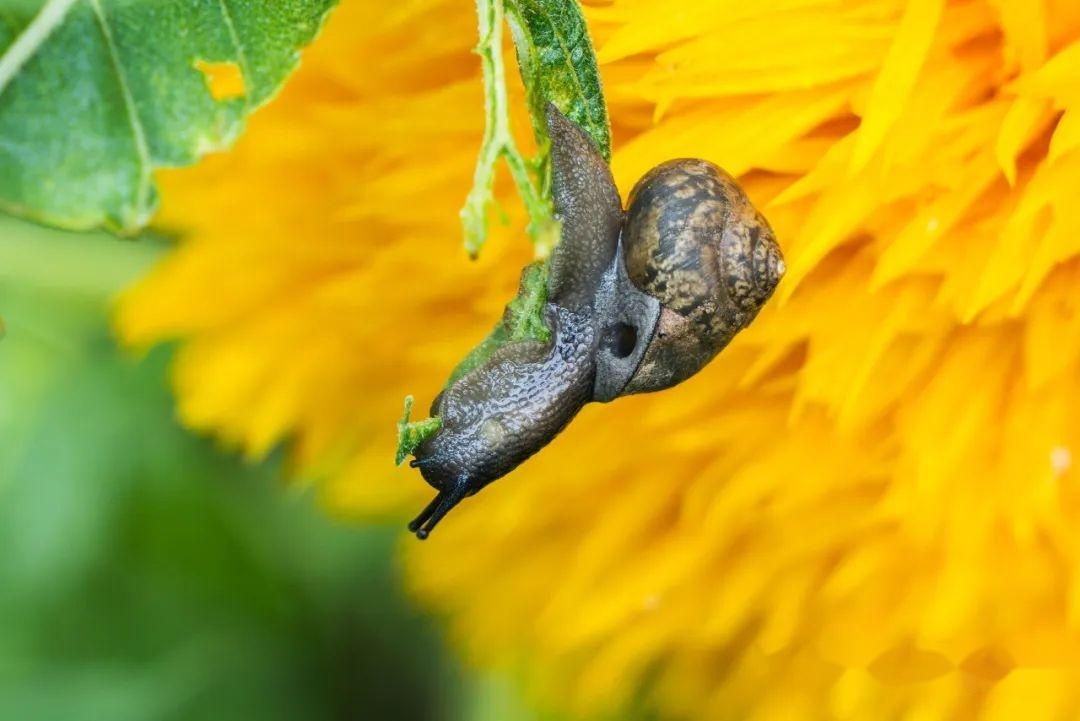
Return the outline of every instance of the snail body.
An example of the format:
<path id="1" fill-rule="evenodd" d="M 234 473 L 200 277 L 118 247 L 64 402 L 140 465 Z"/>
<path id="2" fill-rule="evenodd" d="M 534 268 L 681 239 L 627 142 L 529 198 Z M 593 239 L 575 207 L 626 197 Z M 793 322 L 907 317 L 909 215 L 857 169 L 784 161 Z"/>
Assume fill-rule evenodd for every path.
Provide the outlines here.
<path id="1" fill-rule="evenodd" d="M 447 388 L 437 399 L 430 412 L 443 420 L 442 428 L 418 448 L 411 465 L 419 468 L 426 481 L 439 491 L 433 503 L 409 525 L 422 539 L 455 504 L 513 469 L 552 440 L 590 399 L 595 367 L 592 357 L 595 346 L 594 326 L 588 315 L 549 304 L 545 311 L 554 336 L 549 344 L 528 341 L 501 346 L 487 361 Z"/>
<path id="2" fill-rule="evenodd" d="M 561 222 L 561 238 L 551 257 L 544 316 L 553 332 L 550 342 L 526 341 L 504 345 L 482 363 L 449 385 L 436 399 L 430 411 L 442 419 L 442 428 L 417 448 L 412 463 L 439 494 L 408 527 L 422 539 L 461 500 L 513 470 L 557 435 L 586 403 L 670 387 L 695 374 L 755 317 L 784 272 L 783 263 L 771 229 L 732 178 L 706 160 L 672 160 L 651 170 L 634 187 L 625 214 L 609 168 L 588 136 L 550 104 L 546 115 L 552 146 L 552 187 L 555 210 Z"/>

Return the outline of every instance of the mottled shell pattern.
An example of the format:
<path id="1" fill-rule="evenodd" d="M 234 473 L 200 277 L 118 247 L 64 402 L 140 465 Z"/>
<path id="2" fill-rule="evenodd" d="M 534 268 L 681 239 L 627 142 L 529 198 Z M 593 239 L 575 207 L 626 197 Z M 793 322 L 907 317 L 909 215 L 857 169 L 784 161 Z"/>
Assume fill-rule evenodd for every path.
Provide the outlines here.
<path id="1" fill-rule="evenodd" d="M 732 337 L 754 319 L 786 270 L 773 231 L 732 177 L 710 162 L 693 158 L 665 162 L 644 175 L 631 192 L 622 239 L 627 275 L 639 289 L 661 301 L 659 324 L 640 365 L 623 393 L 649 392 L 673 386 L 697 372 L 728 344 Z"/>

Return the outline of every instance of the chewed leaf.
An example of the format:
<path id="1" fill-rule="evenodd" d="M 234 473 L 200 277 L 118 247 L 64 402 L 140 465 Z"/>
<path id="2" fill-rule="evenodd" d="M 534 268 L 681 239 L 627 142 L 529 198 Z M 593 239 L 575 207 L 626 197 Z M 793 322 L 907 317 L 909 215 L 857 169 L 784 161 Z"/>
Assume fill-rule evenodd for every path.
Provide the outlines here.
<path id="1" fill-rule="evenodd" d="M 405 398 L 403 414 L 397 425 L 398 433 L 398 444 L 395 459 L 396 465 L 401 465 L 406 457 L 442 427 L 442 420 L 438 416 L 411 423 L 409 419 L 411 413 L 414 397 L 410 395 Z"/>
<path id="2" fill-rule="evenodd" d="M 467 249 L 474 256 L 486 237 L 486 211 L 493 201 L 494 163 L 504 158 L 530 215 L 529 233 L 540 258 L 524 270 L 517 296 L 507 305 L 503 317 L 487 337 L 468 354 L 449 375 L 447 387 L 489 359 L 501 346 L 519 342 L 549 342 L 552 336 L 543 312 L 547 301 L 551 250 L 558 242 L 560 223 L 555 219 L 551 185 L 547 109 L 550 102 L 592 138 L 605 161 L 610 160 L 610 128 L 595 55 L 578 0 L 482 0 L 477 3 L 480 34 L 478 52 L 481 57 L 485 84 L 486 138 L 480 152 L 473 188 L 462 211 Z M 501 51 L 502 20 L 510 24 L 535 133 L 541 151 L 539 157 L 529 164 L 520 154 L 511 135 Z M 435 433 L 420 424 L 407 421 L 411 398 L 406 404 L 406 417 L 399 425 L 398 463 L 419 444 L 410 434 L 416 432 Z"/>
<path id="3" fill-rule="evenodd" d="M 546 103 L 551 102 L 593 138 L 605 160 L 610 160 L 611 148 L 610 127 L 595 55 L 582 12 L 576 0 L 506 0 L 507 19 L 513 34 L 519 65 L 524 83 L 535 133 L 542 145 L 546 138 Z"/>
<path id="4" fill-rule="evenodd" d="M 43 2 L 5 2 L 0 9 L 0 187 L 0 209 L 57 226 L 79 230 L 99 226 L 130 233 L 146 224 L 157 206 L 152 174 L 156 168 L 190 165 L 207 152 L 229 146 L 240 133 L 247 115 L 270 99 L 297 64 L 299 50 L 312 40 L 336 0 L 283 0 L 271 3 L 218 2 L 194 3 L 187 0 L 47 0 Z"/>
<path id="5" fill-rule="evenodd" d="M 463 213 L 467 246 L 473 255 L 486 235 L 485 207 L 490 203 L 493 163 L 500 157 L 505 157 L 530 215 L 530 234 L 539 257 L 546 258 L 558 241 L 559 223 L 553 221 L 547 109 L 550 102 L 592 138 L 605 161 L 610 159 L 610 128 L 594 50 L 577 0 L 505 0 L 505 20 L 511 27 L 535 133 L 542 152 L 532 168 L 539 174 L 539 194 L 509 134 L 508 113 L 499 45 L 503 5 L 501 0 L 479 2 L 481 43 L 480 52 L 484 63 L 487 122 L 491 139 L 482 147 L 476 182 Z M 480 364 L 504 343 L 526 340 L 548 341 L 551 335 L 542 313 L 547 294 L 548 263 L 539 261 L 525 270 L 517 297 L 508 305 L 502 322 L 452 371 L 449 384 Z"/>
<path id="6" fill-rule="evenodd" d="M 215 63 L 207 62 L 200 59 L 195 62 L 195 66 L 204 76 L 212 97 L 216 100 L 223 100 L 245 96 L 246 92 L 243 75 L 239 65 L 235 62 Z"/>

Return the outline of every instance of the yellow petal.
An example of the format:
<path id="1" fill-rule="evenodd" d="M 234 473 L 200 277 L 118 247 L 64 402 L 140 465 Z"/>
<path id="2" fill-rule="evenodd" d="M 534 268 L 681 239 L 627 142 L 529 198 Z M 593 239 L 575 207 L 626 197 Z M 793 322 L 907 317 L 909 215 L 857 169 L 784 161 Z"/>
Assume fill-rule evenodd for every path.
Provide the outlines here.
<path id="1" fill-rule="evenodd" d="M 850 170 L 853 175 L 863 169 L 899 116 L 929 51 L 944 4 L 942 0 L 909 0 L 882 67 L 875 80 L 869 96 L 868 108 L 858 132 Z"/>
<path id="2" fill-rule="evenodd" d="M 1052 117 L 1052 110 L 1049 102 L 1039 98 L 1020 97 L 1014 102 L 1004 120 L 995 147 L 996 158 L 1010 185 L 1016 184 L 1016 159 L 1032 140 L 1038 132 L 1042 130 Z"/>

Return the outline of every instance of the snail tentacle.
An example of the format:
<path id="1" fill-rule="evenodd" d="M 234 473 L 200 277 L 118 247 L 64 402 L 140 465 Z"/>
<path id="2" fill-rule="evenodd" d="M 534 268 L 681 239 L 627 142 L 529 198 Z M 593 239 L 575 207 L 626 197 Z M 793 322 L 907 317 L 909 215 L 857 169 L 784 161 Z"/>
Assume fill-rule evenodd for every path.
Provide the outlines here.
<path id="1" fill-rule="evenodd" d="M 408 525 L 408 530 L 413 533 L 417 532 L 420 528 L 432 515 L 444 497 L 444 493 L 440 490 L 432 500 Z"/>
<path id="2" fill-rule="evenodd" d="M 468 495 L 468 476 L 461 476 L 450 488 L 440 491 L 419 516 L 409 524 L 409 530 L 414 532 L 420 540 L 425 540 L 435 527 L 446 515 L 451 510 Z"/>

